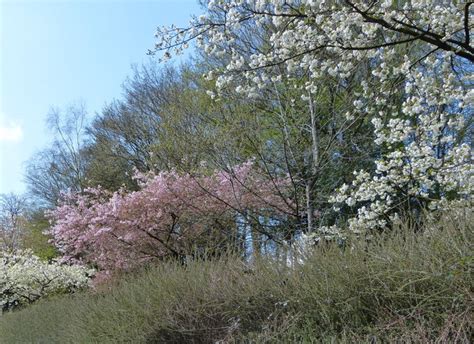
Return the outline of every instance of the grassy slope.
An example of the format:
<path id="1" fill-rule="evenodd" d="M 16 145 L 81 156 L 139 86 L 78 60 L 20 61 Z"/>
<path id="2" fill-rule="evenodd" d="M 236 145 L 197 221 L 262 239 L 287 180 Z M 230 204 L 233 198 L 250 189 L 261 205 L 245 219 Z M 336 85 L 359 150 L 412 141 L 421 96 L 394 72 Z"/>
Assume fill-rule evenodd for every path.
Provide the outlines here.
<path id="1" fill-rule="evenodd" d="M 340 342 L 368 342 L 374 339 L 410 341 L 468 342 L 472 333 L 473 308 L 472 249 L 473 229 L 469 220 L 446 218 L 430 226 L 431 231 L 416 235 L 406 230 L 383 240 L 377 239 L 368 244 L 355 244 L 343 250 L 334 246 L 318 247 L 305 265 L 292 269 L 272 261 L 260 261 L 250 270 L 236 258 L 228 257 L 218 261 L 194 262 L 185 268 L 172 263 L 164 264 L 124 278 L 109 290 L 96 293 L 85 293 L 44 301 L 21 310 L 0 317 L 0 343 L 214 343 L 219 340 L 226 342 L 316 342 L 336 340 Z"/>

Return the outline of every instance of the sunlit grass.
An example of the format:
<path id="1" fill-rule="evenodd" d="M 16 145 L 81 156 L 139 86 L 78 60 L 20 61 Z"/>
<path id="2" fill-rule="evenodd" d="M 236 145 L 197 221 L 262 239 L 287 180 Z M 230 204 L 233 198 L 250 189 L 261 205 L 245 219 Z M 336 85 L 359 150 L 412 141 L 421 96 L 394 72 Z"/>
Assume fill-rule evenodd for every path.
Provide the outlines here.
<path id="1" fill-rule="evenodd" d="M 304 265 L 291 268 L 282 263 L 263 259 L 250 268 L 239 259 L 231 255 L 216 260 L 196 261 L 184 266 L 177 263 L 166 263 L 123 277 L 115 284 L 96 293 L 90 292 L 47 300 L 0 317 L 0 343 L 214 343 L 220 340 L 224 342 L 362 342 L 384 341 L 419 342 L 469 342 L 472 335 L 473 299 L 472 269 L 474 262 L 472 246 L 473 233 L 470 215 L 455 219 L 447 214 L 442 220 L 428 224 L 422 233 L 415 234 L 408 228 L 400 228 L 369 243 L 353 240 L 343 248 L 330 244 L 317 247 Z"/>

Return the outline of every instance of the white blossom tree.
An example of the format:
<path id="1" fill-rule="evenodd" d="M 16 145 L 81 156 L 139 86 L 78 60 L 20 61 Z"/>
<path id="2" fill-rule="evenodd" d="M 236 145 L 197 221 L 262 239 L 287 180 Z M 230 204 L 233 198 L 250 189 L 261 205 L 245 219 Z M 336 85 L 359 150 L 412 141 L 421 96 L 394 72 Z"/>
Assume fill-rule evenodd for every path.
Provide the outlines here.
<path id="1" fill-rule="evenodd" d="M 163 60 L 180 53 L 194 40 L 205 53 L 225 61 L 223 67 L 211 71 L 206 77 L 215 80 L 216 90 L 209 91 L 210 97 L 223 97 L 229 89 L 255 100 L 280 83 L 292 82 L 302 100 L 307 102 L 312 124 L 316 122 L 319 115 L 314 99 L 327 80 L 331 80 L 344 87 L 354 75 L 367 72 L 358 91 L 350 99 L 350 108 L 336 113 L 347 122 L 335 130 L 334 137 L 341 138 L 346 129 L 361 120 L 371 121 L 374 127 L 375 143 L 378 147 L 373 169 L 356 171 L 351 185 L 345 185 L 329 200 L 345 208 L 344 213 L 355 213 L 348 226 L 355 231 L 387 227 L 402 215 L 412 216 L 425 207 L 434 208 L 453 199 L 471 200 L 472 191 L 472 155 L 471 146 L 473 101 L 472 78 L 474 51 L 471 41 L 473 1 L 416 0 L 406 1 L 378 0 L 212 0 L 207 2 L 207 13 L 193 19 L 187 28 L 170 27 L 158 29 L 156 46 L 151 53 L 161 52 Z M 312 125 L 311 169 L 314 176 L 319 172 L 321 148 L 316 124 Z M 307 195 L 308 230 L 312 231 L 313 204 Z M 326 232 L 335 232 L 337 226 L 319 228 Z"/>

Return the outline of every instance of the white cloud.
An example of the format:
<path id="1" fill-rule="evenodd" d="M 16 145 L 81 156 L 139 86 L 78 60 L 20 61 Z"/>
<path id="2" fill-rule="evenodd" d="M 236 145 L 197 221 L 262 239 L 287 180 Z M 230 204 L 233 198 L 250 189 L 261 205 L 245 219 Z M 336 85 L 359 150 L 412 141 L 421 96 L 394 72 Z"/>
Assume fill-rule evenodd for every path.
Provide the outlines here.
<path id="1" fill-rule="evenodd" d="M 17 124 L 13 123 L 10 123 L 6 124 L 0 123 L 0 142 L 14 142 L 16 143 L 21 141 L 23 137 L 23 130 L 21 126 Z"/>

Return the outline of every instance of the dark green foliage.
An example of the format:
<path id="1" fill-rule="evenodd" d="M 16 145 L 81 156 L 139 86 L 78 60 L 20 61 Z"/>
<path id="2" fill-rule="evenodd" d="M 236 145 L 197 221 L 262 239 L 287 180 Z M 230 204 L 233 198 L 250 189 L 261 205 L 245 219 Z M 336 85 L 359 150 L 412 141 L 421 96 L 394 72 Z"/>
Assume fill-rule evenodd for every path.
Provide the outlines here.
<path id="1" fill-rule="evenodd" d="M 120 279 L 117 283 L 91 294 L 91 292 L 44 301 L 20 311 L 4 314 L 0 320 L 0 336 L 2 343 L 214 343 L 219 341 L 229 343 L 394 342 L 449 342 L 468 343 L 472 336 L 473 296 L 472 268 L 474 264 L 471 244 L 473 240 L 472 215 L 461 219 L 447 216 L 440 221 L 430 223 L 422 233 L 414 234 L 410 228 L 399 228 L 383 238 L 373 238 L 369 243 L 352 240 L 344 249 L 330 244 L 318 246 L 305 264 L 291 268 L 280 262 L 265 260 L 257 261 L 251 267 L 232 255 L 216 260 L 193 261 L 186 266 L 173 263 L 166 263 Z"/>

